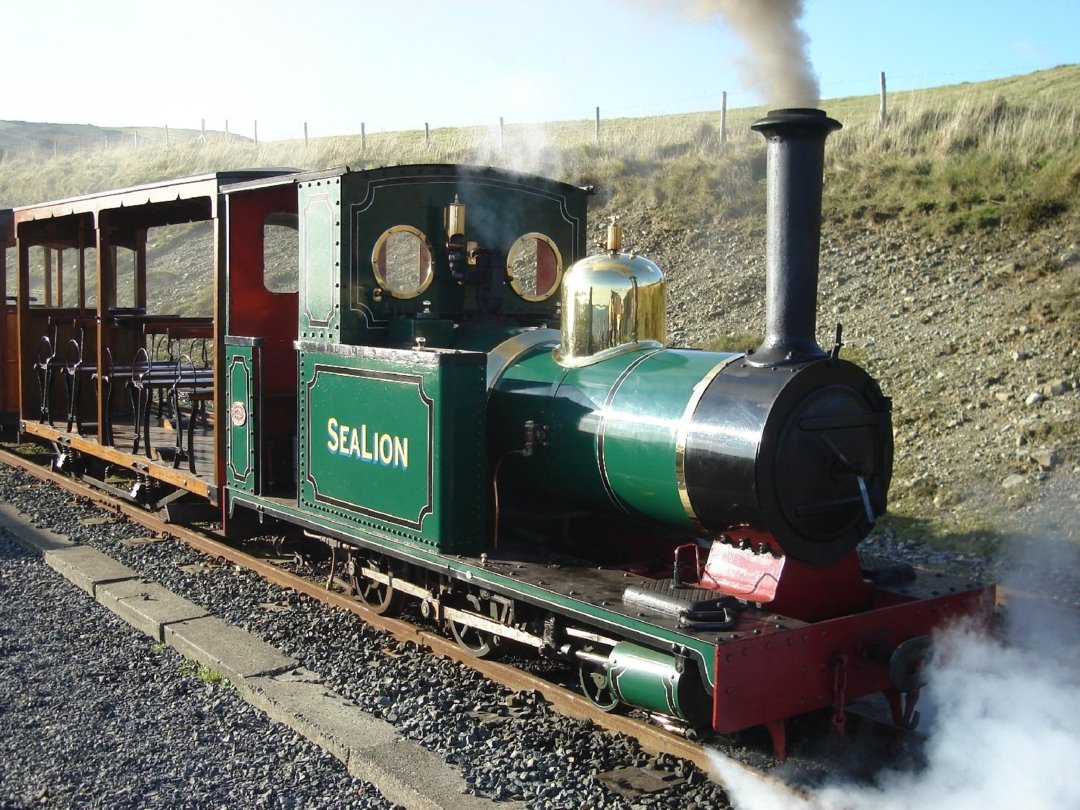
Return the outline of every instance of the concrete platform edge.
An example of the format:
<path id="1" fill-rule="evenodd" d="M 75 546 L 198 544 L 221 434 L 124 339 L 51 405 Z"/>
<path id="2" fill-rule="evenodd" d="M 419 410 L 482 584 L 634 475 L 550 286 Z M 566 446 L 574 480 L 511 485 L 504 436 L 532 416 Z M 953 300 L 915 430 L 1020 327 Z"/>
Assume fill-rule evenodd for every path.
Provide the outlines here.
<path id="1" fill-rule="evenodd" d="M 44 553 L 49 550 L 69 548 L 78 545 L 65 536 L 26 524 L 26 518 L 22 513 L 7 503 L 0 503 L 0 527 L 6 530 L 24 547 Z"/>
<path id="2" fill-rule="evenodd" d="M 497 802 L 465 793 L 466 784 L 458 769 L 437 754 L 398 734 L 391 724 L 374 717 L 321 684 L 321 676 L 297 666 L 295 660 L 241 629 L 209 615 L 199 607 L 134 573 L 120 575 L 121 564 L 99 552 L 52 533 L 27 526 L 22 515 L 6 504 L 0 504 L 0 526 L 27 548 L 41 552 L 48 565 L 134 627 L 175 649 L 184 656 L 225 674 L 243 699 L 342 761 L 351 775 L 371 783 L 388 799 L 409 808 L 435 809 L 440 808 L 496 808 L 514 810 L 525 806 L 517 802 Z M 252 667 L 236 662 L 235 651 L 238 632 L 250 637 L 251 648 L 269 647 L 280 659 L 264 649 L 265 661 L 272 662 L 265 671 L 251 675 Z M 209 629 L 218 622 L 227 629 L 216 635 Z"/>

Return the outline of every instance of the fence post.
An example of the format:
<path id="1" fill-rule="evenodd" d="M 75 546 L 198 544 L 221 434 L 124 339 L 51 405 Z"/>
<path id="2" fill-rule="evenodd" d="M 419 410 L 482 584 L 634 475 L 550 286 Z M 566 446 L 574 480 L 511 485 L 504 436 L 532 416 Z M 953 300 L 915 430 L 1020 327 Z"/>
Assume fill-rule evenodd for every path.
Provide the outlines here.
<path id="1" fill-rule="evenodd" d="M 307 147 L 309 142 L 308 141 L 308 125 L 305 121 L 303 125 L 304 137 L 305 147 Z"/>
<path id="2" fill-rule="evenodd" d="M 366 152 L 366 138 L 365 123 L 361 121 L 361 152 L 362 154 Z"/>
<path id="3" fill-rule="evenodd" d="M 726 143 L 727 137 L 727 92 L 722 90 L 721 107 L 720 132 L 720 143 L 722 144 Z"/>
<path id="4" fill-rule="evenodd" d="M 169 128 L 166 124 L 164 128 L 165 132 L 165 137 L 166 147 L 169 148 L 170 144 Z"/>
<path id="5" fill-rule="evenodd" d="M 258 124 L 256 119 L 254 122 L 254 144 L 257 148 L 259 143 L 258 134 Z"/>
<path id="6" fill-rule="evenodd" d="M 883 70 L 880 74 L 880 124 L 883 128 L 887 122 L 887 109 L 886 86 L 886 78 L 885 73 Z"/>
<path id="7" fill-rule="evenodd" d="M 230 139 L 229 124 L 228 119 L 225 119 L 225 143 L 228 147 Z"/>
<path id="8" fill-rule="evenodd" d="M 426 121 L 424 125 L 425 133 L 425 149 L 430 148 L 430 130 L 429 125 Z"/>
<path id="9" fill-rule="evenodd" d="M 201 127 L 199 141 L 204 144 L 206 143 L 205 126 L 205 118 L 201 118 Z"/>
<path id="10" fill-rule="evenodd" d="M 596 106 L 595 111 L 595 143 L 598 145 L 600 142 L 600 108 Z"/>
<path id="11" fill-rule="evenodd" d="M 108 151 L 109 147 L 109 138 L 108 134 L 105 135 L 104 146 L 105 150 Z"/>
<path id="12" fill-rule="evenodd" d="M 133 134 L 134 136 L 134 149 L 137 151 L 139 147 L 138 135 L 138 131 L 136 129 Z"/>
<path id="13" fill-rule="evenodd" d="M 499 118 L 500 152 L 504 151 L 504 119 L 501 115 Z"/>

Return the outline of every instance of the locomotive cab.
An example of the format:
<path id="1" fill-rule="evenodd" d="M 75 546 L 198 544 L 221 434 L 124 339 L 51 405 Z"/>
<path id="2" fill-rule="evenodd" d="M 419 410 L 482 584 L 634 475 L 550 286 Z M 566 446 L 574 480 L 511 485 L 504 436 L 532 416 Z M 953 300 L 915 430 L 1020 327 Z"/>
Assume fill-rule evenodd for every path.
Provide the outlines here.
<path id="1" fill-rule="evenodd" d="M 300 339 L 400 349 L 490 349 L 485 337 L 553 324 L 558 320 L 558 294 L 564 268 L 584 255 L 585 190 L 564 184 L 485 168 L 435 165 L 398 167 L 357 172 L 341 170 L 302 177 L 298 180 L 302 274 Z"/>
<path id="2" fill-rule="evenodd" d="M 486 551 L 491 537 L 487 456 L 486 410 L 491 370 L 508 360 L 556 320 L 563 268 L 584 254 L 585 191 L 574 186 L 493 169 L 455 166 L 403 166 L 363 171 L 335 170 L 293 177 L 297 197 L 299 275 L 296 322 L 281 319 L 281 331 L 293 325 L 293 357 L 278 370 L 295 373 L 295 492 L 283 493 L 265 488 L 257 471 L 247 475 L 249 457 L 267 436 L 242 417 L 259 411 L 246 347 L 231 350 L 237 358 L 230 396 L 241 423 L 231 426 L 230 467 L 245 475 L 230 473 L 230 506 L 285 512 L 290 516 L 331 522 L 355 532 L 394 536 L 407 545 L 440 551 Z M 233 304 L 234 318 L 242 317 L 241 304 Z M 243 199 L 240 188 L 230 198 Z"/>

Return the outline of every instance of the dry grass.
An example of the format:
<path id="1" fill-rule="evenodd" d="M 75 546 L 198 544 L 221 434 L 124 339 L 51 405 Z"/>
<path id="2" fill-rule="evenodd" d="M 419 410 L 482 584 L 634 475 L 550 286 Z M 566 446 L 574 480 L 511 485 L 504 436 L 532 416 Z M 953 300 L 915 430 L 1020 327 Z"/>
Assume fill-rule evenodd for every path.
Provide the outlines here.
<path id="1" fill-rule="evenodd" d="M 8 153 L 0 164 L 0 205 L 18 205 L 166 178 L 228 169 L 279 166 L 316 169 L 347 165 L 354 168 L 420 162 L 454 162 L 486 164 L 601 186 L 601 202 L 627 208 L 643 205 L 669 213 L 675 223 L 727 219 L 760 212 L 754 188 L 764 166 L 760 137 L 748 130 L 751 122 L 765 113 L 764 107 L 729 111 L 727 141 L 722 143 L 717 112 L 602 121 L 599 144 L 591 120 L 528 126 L 486 127 L 434 129 L 426 141 L 424 131 L 372 133 L 362 142 L 359 136 L 282 141 L 258 144 L 235 136 L 228 141 L 218 133 L 202 143 L 189 133 L 174 133 L 166 149 L 162 131 L 140 130 L 137 150 L 132 139 L 107 151 L 99 147 L 55 156 Z M 1080 127 L 1074 101 L 1080 94 L 1080 66 L 1070 66 L 1009 79 L 890 95 L 887 127 L 878 121 L 877 96 L 829 100 L 823 106 L 845 125 L 829 142 L 826 205 L 829 216 L 872 221 L 899 217 L 921 227 L 954 231 L 1016 224 L 1028 228 L 1075 211 L 1080 187 Z"/>

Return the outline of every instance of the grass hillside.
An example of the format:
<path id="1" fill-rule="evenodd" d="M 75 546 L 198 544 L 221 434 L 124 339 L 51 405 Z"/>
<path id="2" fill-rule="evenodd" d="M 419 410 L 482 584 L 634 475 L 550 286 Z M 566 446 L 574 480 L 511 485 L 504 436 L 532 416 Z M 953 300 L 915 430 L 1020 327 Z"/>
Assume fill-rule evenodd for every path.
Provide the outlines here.
<path id="1" fill-rule="evenodd" d="M 20 159 L 33 161 L 62 155 L 87 154 L 119 149 L 157 148 L 195 141 L 202 135 L 199 131 L 187 129 L 175 130 L 153 127 L 108 128 L 85 124 L 42 123 L 19 121 L 0 121 L 0 160 Z M 224 133 L 206 132 L 203 143 L 224 140 Z"/>
<path id="2" fill-rule="evenodd" d="M 475 162 L 542 173 L 572 182 L 599 184 L 602 200 L 624 210 L 644 205 L 682 226 L 759 214 L 762 204 L 757 186 L 763 167 L 762 139 L 747 128 L 766 108 L 729 111 L 727 142 L 721 143 L 718 112 L 602 121 L 600 143 L 595 142 L 592 120 L 532 126 L 508 125 L 502 137 L 492 128 L 434 129 L 427 144 L 422 131 L 369 134 L 362 146 L 359 136 L 255 144 L 244 139 L 217 135 L 201 142 L 194 131 L 171 132 L 168 148 L 159 129 L 106 130 L 65 125 L 0 122 L 0 205 L 12 206 L 171 177 L 234 168 L 293 166 L 315 169 L 339 165 L 358 167 L 411 162 Z M 855 222 L 897 220 L 933 232 L 957 232 L 1042 225 L 1076 213 L 1080 190 L 1080 127 L 1075 99 L 1080 97 L 1080 64 L 1002 80 L 890 94 L 887 126 L 879 124 L 877 96 L 830 100 L 822 104 L 845 128 L 829 139 L 826 216 Z M 62 140 L 65 147 L 54 151 L 48 145 Z M 16 149 L 16 144 L 37 144 L 35 149 Z M 103 142 L 112 131 L 109 149 Z"/>

